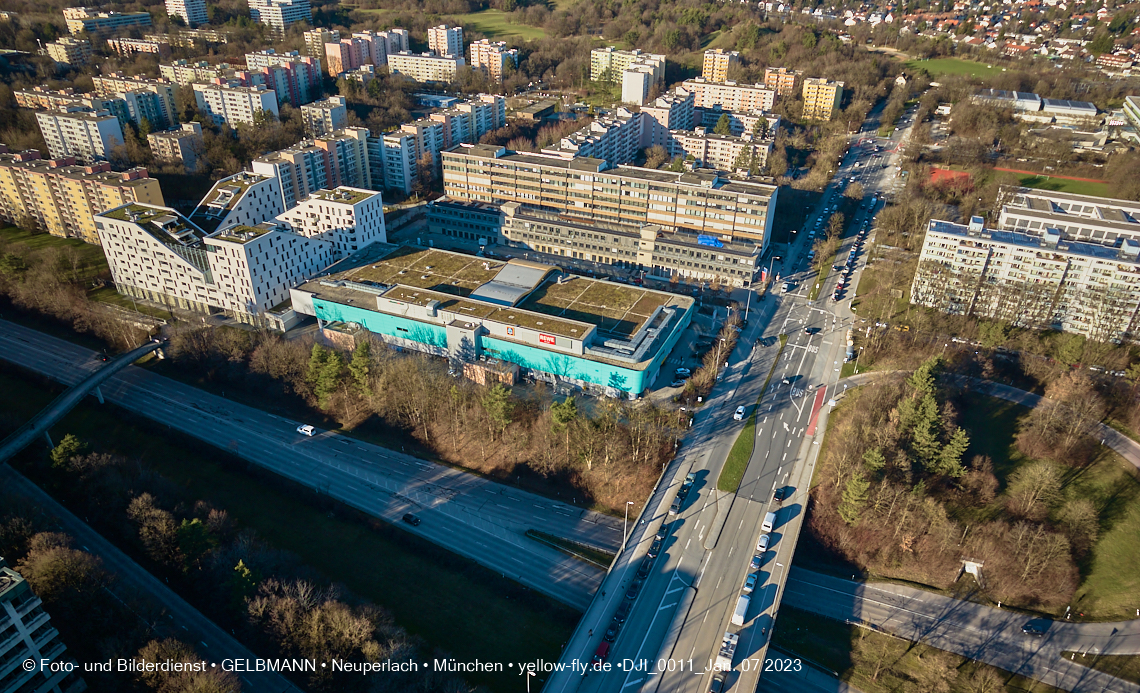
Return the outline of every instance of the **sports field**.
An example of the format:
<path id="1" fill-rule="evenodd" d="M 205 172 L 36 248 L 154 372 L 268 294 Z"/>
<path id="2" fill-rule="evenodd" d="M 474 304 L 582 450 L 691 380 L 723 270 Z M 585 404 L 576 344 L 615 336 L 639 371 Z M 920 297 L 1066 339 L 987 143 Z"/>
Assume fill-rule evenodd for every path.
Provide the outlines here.
<path id="1" fill-rule="evenodd" d="M 938 77 L 945 74 L 966 75 L 977 77 L 986 77 L 1001 73 L 1003 68 L 993 66 L 989 64 L 955 58 L 940 58 L 927 60 L 911 60 L 904 63 L 908 68 L 925 71 L 932 77 Z"/>
<path id="2" fill-rule="evenodd" d="M 1108 184 L 1035 175 L 1019 175 L 1018 178 L 1021 185 L 1026 187 L 1077 194 L 1105 197 L 1111 196 Z"/>

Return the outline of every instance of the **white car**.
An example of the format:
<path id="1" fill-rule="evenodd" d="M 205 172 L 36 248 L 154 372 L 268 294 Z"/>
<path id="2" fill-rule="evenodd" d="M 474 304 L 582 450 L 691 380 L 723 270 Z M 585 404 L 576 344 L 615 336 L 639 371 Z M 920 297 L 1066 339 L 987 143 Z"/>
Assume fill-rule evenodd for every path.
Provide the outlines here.
<path id="1" fill-rule="evenodd" d="M 770 535 L 768 534 L 764 534 L 760 536 L 757 546 L 757 551 L 766 551 L 769 545 Z"/>
<path id="2" fill-rule="evenodd" d="M 745 406 L 739 406 L 736 410 L 733 416 L 734 420 L 740 421 L 744 419 L 745 415 Z"/>
<path id="3" fill-rule="evenodd" d="M 311 437 L 316 434 L 316 429 L 312 425 L 304 424 L 297 427 L 297 432 L 303 435 Z"/>

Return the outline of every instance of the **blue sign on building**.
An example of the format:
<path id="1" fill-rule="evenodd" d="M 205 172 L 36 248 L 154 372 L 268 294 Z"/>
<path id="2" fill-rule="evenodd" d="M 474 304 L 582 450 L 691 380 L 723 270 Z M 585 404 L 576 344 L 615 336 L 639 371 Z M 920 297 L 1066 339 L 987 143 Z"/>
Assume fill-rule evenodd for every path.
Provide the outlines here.
<path id="1" fill-rule="evenodd" d="M 713 236 L 707 235 L 698 235 L 698 244 L 711 247 L 719 248 L 723 248 L 723 244 L 720 240 Z"/>

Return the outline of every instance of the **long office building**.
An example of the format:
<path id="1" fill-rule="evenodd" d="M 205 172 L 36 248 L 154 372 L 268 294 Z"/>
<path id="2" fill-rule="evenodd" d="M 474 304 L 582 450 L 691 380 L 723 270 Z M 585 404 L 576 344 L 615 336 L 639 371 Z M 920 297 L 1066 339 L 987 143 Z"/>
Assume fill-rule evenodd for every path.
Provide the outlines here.
<path id="1" fill-rule="evenodd" d="M 99 235 L 118 293 L 205 314 L 221 311 L 246 323 L 278 327 L 270 314 L 272 309 L 289 300 L 289 289 L 331 265 L 332 243 L 318 239 L 301 236 L 270 222 L 254 226 L 235 225 L 209 233 L 171 208 L 133 203 L 105 211 L 95 217 Z"/>
<path id="2" fill-rule="evenodd" d="M 106 111 L 116 116 L 122 127 L 133 121 L 128 104 L 123 98 L 97 95 L 92 93 L 76 94 L 72 88 L 66 88 L 62 90 L 50 90 L 40 85 L 26 91 L 16 91 L 14 95 L 18 106 L 31 109 L 63 112 L 88 110 L 93 112 Z"/>
<path id="3" fill-rule="evenodd" d="M 390 73 L 403 75 L 416 81 L 425 83 L 434 82 L 449 83 L 455 80 L 458 69 L 466 65 L 463 56 L 439 56 L 428 53 L 416 54 L 404 51 L 388 56 L 388 65 Z"/>
<path id="4" fill-rule="evenodd" d="M 585 157 L 569 159 L 554 155 L 512 152 L 501 146 L 463 145 L 443 153 L 444 193 L 453 199 L 498 203 L 516 202 L 586 220 L 639 225 L 656 224 L 671 230 L 706 235 L 719 240 L 752 243 L 764 249 L 768 247 L 778 189 L 771 185 L 733 180 L 714 172 L 703 171 L 680 173 L 625 166 L 608 168 L 604 160 Z"/>
<path id="5" fill-rule="evenodd" d="M 63 8 L 66 27 L 71 34 L 85 33 L 95 35 L 107 33 L 130 27 L 152 27 L 152 21 L 149 12 L 131 12 L 127 13 L 109 12 L 98 12 L 86 7 Z"/>
<path id="6" fill-rule="evenodd" d="M 754 110 L 771 111 L 775 103 L 776 91 L 761 85 L 743 85 L 730 81 L 722 83 L 712 83 L 700 77 L 682 82 L 681 88 L 694 94 L 695 106 L 699 108 L 711 108 L 719 106 L 727 111 L 745 112 Z"/>
<path id="7" fill-rule="evenodd" d="M 199 111 L 212 120 L 215 125 L 227 125 L 234 127 L 241 125 L 254 126 L 260 114 L 271 114 L 275 117 L 279 116 L 278 101 L 275 92 L 263 86 L 250 87 L 222 84 L 194 84 L 192 88 Z"/>
<path id="8" fill-rule="evenodd" d="M 76 39 L 69 36 L 64 36 L 55 41 L 46 43 L 45 48 L 46 52 L 55 62 L 75 67 L 82 67 L 90 62 L 92 54 L 91 42 L 85 39 Z"/>
<path id="9" fill-rule="evenodd" d="M 6 563 L 0 557 L 0 653 L 0 691 L 7 693 L 81 693 L 87 689 L 86 682 L 75 672 L 84 670 L 82 666 L 65 658 L 66 648 L 43 605 L 23 576 L 7 567 Z M 22 665 L 27 662 L 36 663 L 31 669 Z"/>
<path id="10" fill-rule="evenodd" d="M 1053 329 L 1082 335 L 1097 342 L 1136 341 L 1140 308 L 1140 242 L 1134 236 L 1111 240 L 1078 239 L 1069 233 L 1050 227 L 1031 231 L 986 229 L 982 217 L 974 217 L 968 226 L 934 219 L 929 222 L 911 291 L 911 302 L 949 313 L 983 317 L 1030 329 Z"/>
<path id="11" fill-rule="evenodd" d="M 376 242 L 290 292 L 294 312 L 317 317 L 320 334 L 330 341 L 350 347 L 356 339 L 371 336 L 392 345 L 458 361 L 464 374 L 481 382 L 515 383 L 523 376 L 565 386 L 572 385 L 612 396 L 636 396 L 650 386 L 696 310 L 691 297 L 562 274 L 557 267 L 518 259 L 503 262 L 433 249 L 399 247 Z"/>
<path id="12" fill-rule="evenodd" d="M 129 202 L 139 202 L 162 205 L 164 201 L 158 181 L 148 177 L 146 169 L 136 168 L 121 172 L 111 172 L 109 164 L 78 166 L 70 159 L 45 161 L 35 149 L 11 154 L 5 145 L 0 145 L 0 219 L 9 224 L 31 224 L 55 236 L 77 238 L 90 243 L 99 243 L 93 218 L 96 213 Z"/>
<path id="13" fill-rule="evenodd" d="M 61 113 L 48 111 L 36 113 L 36 119 L 51 156 L 56 159 L 72 157 L 83 163 L 94 163 L 108 160 L 114 148 L 124 145 L 123 133 L 119 120 L 107 111 L 94 112 L 84 110 Z"/>

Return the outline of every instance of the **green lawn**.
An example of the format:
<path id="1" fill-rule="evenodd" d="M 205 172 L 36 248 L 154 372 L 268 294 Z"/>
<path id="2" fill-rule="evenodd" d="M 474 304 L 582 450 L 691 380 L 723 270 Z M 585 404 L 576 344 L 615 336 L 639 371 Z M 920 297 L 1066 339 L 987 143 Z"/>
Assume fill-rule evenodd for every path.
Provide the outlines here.
<path id="1" fill-rule="evenodd" d="M 89 398 L 52 430 L 56 440 L 68 431 L 92 443 L 97 450 L 115 452 L 145 461 L 193 497 L 225 509 L 238 525 L 252 529 L 275 548 L 291 551 L 330 580 L 346 585 L 351 591 L 386 608 L 398 624 L 426 641 L 429 649 L 440 648 L 461 661 L 556 661 L 579 616 L 575 611 L 389 524 L 368 518 L 325 497 L 321 497 L 215 449 L 109 405 L 99 406 Z M 0 418 L 0 438 L 43 407 L 58 393 L 59 388 L 0 363 L 0 395 L 6 403 L 6 417 Z M 518 691 L 518 675 L 508 670 L 503 673 L 465 674 L 469 681 L 497 691 Z"/>
<path id="2" fill-rule="evenodd" d="M 89 292 L 87 297 L 92 300 L 116 305 L 129 310 L 136 310 L 141 313 L 172 322 L 175 318 L 170 311 L 133 301 L 129 297 L 119 293 L 113 287 L 105 286 Z"/>
<path id="3" fill-rule="evenodd" d="M 960 656 L 829 619 L 784 605 L 780 610 L 772 639 L 774 646 L 832 673 L 864 693 L 892 693 L 910 690 L 932 690 L 934 681 L 945 681 L 950 684 L 939 687 L 945 690 L 974 690 L 1046 693 L 1059 693 L 1058 689 L 1013 675 L 994 667 L 970 661 Z M 984 672 L 992 686 L 977 685 L 976 672 Z M 780 673 L 764 675 L 775 678 L 772 685 L 781 688 L 793 686 L 779 684 Z M 784 657 L 783 652 L 773 652 L 769 658 Z"/>
<path id="4" fill-rule="evenodd" d="M 934 78 L 947 74 L 958 75 L 968 75 L 976 77 L 986 77 L 999 74 L 1004 70 L 1000 67 L 993 66 L 982 63 L 956 58 L 940 58 L 927 60 L 911 60 L 904 63 L 906 67 L 916 70 L 922 70 Z"/>
<path id="5" fill-rule="evenodd" d="M 90 244 L 78 239 L 57 237 L 47 233 L 32 233 L 16 227 L 9 226 L 0 229 L 0 246 L 8 244 L 36 253 L 57 251 L 61 253 L 61 264 L 68 272 L 72 271 L 71 253 L 77 261 L 75 268 L 80 281 L 86 282 L 109 272 L 105 256 L 100 246 Z"/>
<path id="6" fill-rule="evenodd" d="M 1111 197 L 1109 184 L 1070 180 L 1061 178 L 1053 178 L 1041 175 L 1017 175 L 1021 185 L 1026 187 L 1077 194 L 1105 197 Z"/>

